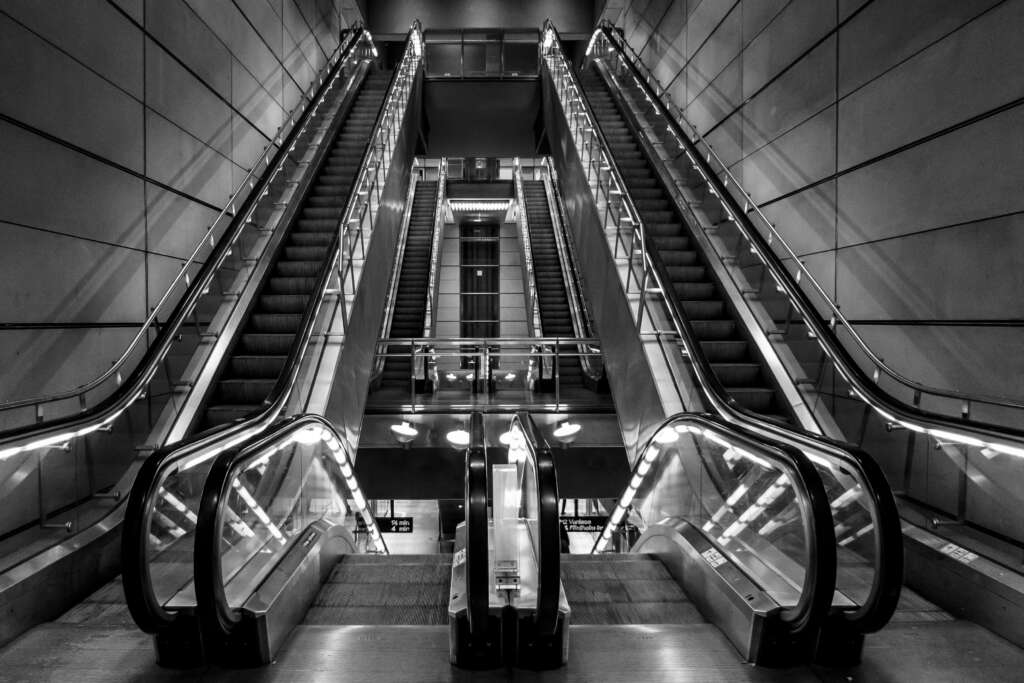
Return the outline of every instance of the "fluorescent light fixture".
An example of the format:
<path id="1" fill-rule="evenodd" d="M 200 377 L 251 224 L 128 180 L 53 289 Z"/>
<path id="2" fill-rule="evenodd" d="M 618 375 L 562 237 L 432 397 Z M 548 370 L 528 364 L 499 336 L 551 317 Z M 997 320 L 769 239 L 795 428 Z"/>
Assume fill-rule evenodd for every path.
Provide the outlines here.
<path id="1" fill-rule="evenodd" d="M 402 421 L 401 423 L 390 426 L 390 431 L 397 441 L 402 444 L 407 444 L 414 440 L 419 433 L 418 429 L 414 427 L 407 421 Z"/>
<path id="2" fill-rule="evenodd" d="M 459 428 L 448 432 L 445 437 L 453 447 L 460 448 L 468 447 L 470 443 L 470 433 L 464 429 Z"/>
<path id="3" fill-rule="evenodd" d="M 670 444 L 675 442 L 678 440 L 679 436 L 678 432 L 673 429 L 665 428 L 656 433 L 653 440 L 660 444 Z"/>
<path id="4" fill-rule="evenodd" d="M 553 436 L 559 441 L 564 444 L 568 444 L 574 441 L 581 430 L 581 425 L 567 420 L 559 424 L 553 432 Z"/>
<path id="5" fill-rule="evenodd" d="M 295 442 L 304 445 L 310 445 L 318 443 L 322 440 L 323 430 L 320 426 L 309 426 L 295 432 L 292 437 Z"/>
<path id="6" fill-rule="evenodd" d="M 449 199 L 449 206 L 452 211 L 457 212 L 490 212 L 507 211 L 511 202 L 509 199 L 497 200 L 465 200 Z"/>

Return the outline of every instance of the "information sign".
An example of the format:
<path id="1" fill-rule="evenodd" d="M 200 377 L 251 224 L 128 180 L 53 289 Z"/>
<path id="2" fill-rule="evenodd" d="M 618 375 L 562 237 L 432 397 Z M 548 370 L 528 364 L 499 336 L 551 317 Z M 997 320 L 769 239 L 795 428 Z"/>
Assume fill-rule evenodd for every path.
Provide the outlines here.
<path id="1" fill-rule="evenodd" d="M 608 520 L 608 516 L 562 516 L 560 519 L 568 532 L 581 532 L 598 533 L 602 532 L 606 525 Z"/>
<path id="2" fill-rule="evenodd" d="M 379 528 L 382 533 L 413 533 L 413 517 L 395 517 L 379 516 L 375 518 Z M 361 517 L 357 516 L 356 521 L 357 531 L 365 531 L 366 527 Z"/>

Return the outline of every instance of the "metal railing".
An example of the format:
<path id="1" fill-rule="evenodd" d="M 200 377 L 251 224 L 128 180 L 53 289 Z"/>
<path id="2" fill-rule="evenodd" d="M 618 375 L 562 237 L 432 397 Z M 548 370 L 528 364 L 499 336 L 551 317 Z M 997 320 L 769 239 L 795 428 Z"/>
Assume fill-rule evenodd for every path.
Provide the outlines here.
<path id="1" fill-rule="evenodd" d="M 543 405 L 557 412 L 580 404 L 580 395 L 567 402 L 567 387 L 557 367 L 562 358 L 600 358 L 601 353 L 598 340 L 593 338 L 531 337 L 434 337 L 430 338 L 392 338 L 378 340 L 376 358 L 408 358 L 412 369 L 409 379 L 409 402 L 402 409 L 423 410 L 433 407 L 473 406 L 479 396 L 495 396 L 501 405 L 512 405 L 518 402 Z"/>

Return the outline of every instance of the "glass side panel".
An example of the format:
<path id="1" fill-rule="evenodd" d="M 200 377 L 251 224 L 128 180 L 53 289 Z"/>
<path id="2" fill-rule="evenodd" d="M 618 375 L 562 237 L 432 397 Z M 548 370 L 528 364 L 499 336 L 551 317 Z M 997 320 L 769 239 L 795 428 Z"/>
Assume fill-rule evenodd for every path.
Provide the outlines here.
<path id="1" fill-rule="evenodd" d="M 807 537 L 807 505 L 780 453 L 745 439 L 738 440 L 724 429 L 701 425 L 681 417 L 663 427 L 645 450 L 624 495 L 619 500 L 597 549 L 609 546 L 610 529 L 624 523 L 622 533 L 628 545 L 653 524 L 673 525 L 683 521 L 700 529 L 717 548 L 735 562 L 781 606 L 793 606 L 799 601 L 810 556 Z"/>
<path id="2" fill-rule="evenodd" d="M 384 549 L 362 493 L 355 481 L 347 450 L 327 424 L 317 420 L 284 429 L 240 454 L 232 466 L 227 494 L 218 508 L 221 572 L 229 608 L 239 609 L 297 541 L 301 540 L 314 522 L 322 521 L 332 526 L 341 525 L 354 533 L 358 550 Z M 357 524 L 357 512 L 364 523 Z"/>

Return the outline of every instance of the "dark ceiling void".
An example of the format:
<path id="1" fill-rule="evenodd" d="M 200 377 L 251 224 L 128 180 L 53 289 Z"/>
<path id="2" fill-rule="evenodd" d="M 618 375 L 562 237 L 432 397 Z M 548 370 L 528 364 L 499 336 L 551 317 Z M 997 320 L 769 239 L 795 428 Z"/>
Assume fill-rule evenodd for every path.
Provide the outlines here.
<path id="1" fill-rule="evenodd" d="M 464 492 L 465 452 L 448 447 L 373 447 L 359 449 L 354 471 L 366 497 L 373 500 L 406 499 L 410 500 L 461 499 Z M 552 450 L 560 498 L 617 498 L 628 482 L 631 472 L 624 447 L 618 446 L 576 446 L 565 448 L 554 446 Z M 507 448 L 491 445 L 487 450 L 488 464 L 508 463 Z"/>
<path id="2" fill-rule="evenodd" d="M 375 34 L 404 34 L 413 20 L 418 18 L 425 29 L 524 28 L 539 28 L 546 18 L 551 18 L 562 34 L 589 34 L 595 25 L 594 0 L 370 0 L 366 5 L 367 27 Z"/>
<path id="3" fill-rule="evenodd" d="M 426 154 L 430 156 L 533 156 L 538 147 L 540 108 L 540 81 L 426 81 L 424 85 L 423 129 L 426 137 Z"/>

